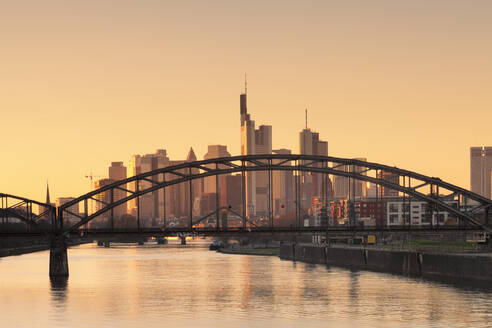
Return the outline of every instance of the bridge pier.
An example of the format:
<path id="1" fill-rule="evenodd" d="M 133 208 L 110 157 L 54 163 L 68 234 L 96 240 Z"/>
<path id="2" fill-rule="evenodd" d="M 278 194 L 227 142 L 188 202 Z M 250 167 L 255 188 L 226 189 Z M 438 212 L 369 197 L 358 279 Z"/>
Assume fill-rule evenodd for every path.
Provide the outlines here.
<path id="1" fill-rule="evenodd" d="M 69 275 L 68 263 L 67 250 L 67 243 L 64 237 L 57 236 L 51 240 L 50 247 L 50 256 L 49 273 L 50 277 L 68 277 Z"/>

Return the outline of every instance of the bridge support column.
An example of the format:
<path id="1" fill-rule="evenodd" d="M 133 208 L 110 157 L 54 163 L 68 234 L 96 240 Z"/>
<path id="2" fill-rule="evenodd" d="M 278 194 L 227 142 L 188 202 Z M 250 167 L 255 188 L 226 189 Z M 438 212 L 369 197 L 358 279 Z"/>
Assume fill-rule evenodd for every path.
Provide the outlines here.
<path id="1" fill-rule="evenodd" d="M 65 238 L 57 236 L 51 240 L 50 249 L 50 264 L 49 273 L 50 277 L 68 277 L 69 275 L 68 265 L 67 248 L 67 244 Z"/>

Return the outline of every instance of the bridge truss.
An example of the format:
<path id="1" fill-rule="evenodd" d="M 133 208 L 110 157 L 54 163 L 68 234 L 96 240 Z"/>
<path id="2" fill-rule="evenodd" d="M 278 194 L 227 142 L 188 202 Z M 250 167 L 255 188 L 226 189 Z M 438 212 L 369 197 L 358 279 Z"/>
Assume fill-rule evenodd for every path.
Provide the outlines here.
<path id="1" fill-rule="evenodd" d="M 274 229 L 273 212 L 272 171 L 292 171 L 294 176 L 297 229 L 302 227 L 300 220 L 301 214 L 299 188 L 301 172 L 317 173 L 325 176 L 341 176 L 353 181 L 359 180 L 397 191 L 402 194 L 426 202 L 436 211 L 446 211 L 458 219 L 461 226 L 483 229 L 488 231 L 489 213 L 492 204 L 491 200 L 437 178 L 390 166 L 358 160 L 324 156 L 264 154 L 218 158 L 192 162 L 161 168 L 115 182 L 81 196 L 60 206 L 57 213 L 57 225 L 61 234 L 69 234 L 82 228 L 91 221 L 103 215 L 109 216 L 111 230 L 115 228 L 114 212 L 115 208 L 133 199 L 137 199 L 137 232 L 142 229 L 140 217 L 140 206 L 139 197 L 162 189 L 165 199 L 165 188 L 180 183 L 188 183 L 190 196 L 192 192 L 192 181 L 208 177 L 216 177 L 216 195 L 219 193 L 218 176 L 226 174 L 241 173 L 241 195 L 242 203 L 240 212 L 243 228 L 251 230 L 257 228 L 248 221 L 246 210 L 246 176 L 249 172 L 268 171 L 268 209 L 269 227 Z M 187 229 L 192 232 L 196 223 L 193 219 L 193 197 L 189 196 L 189 220 Z M 95 212 L 89 213 L 87 204 L 92 201 L 100 204 Z M 219 230 L 219 197 L 216 197 L 216 229 Z M 386 179 L 383 173 L 396 175 L 399 177 L 397 182 Z M 69 210 L 74 207 L 85 208 L 81 215 Z M 458 202 L 458 206 L 449 205 L 450 200 Z M 134 184 L 134 190 L 128 189 L 128 184 Z M 484 220 L 476 220 L 479 212 Z M 69 221 L 65 219 L 69 216 L 73 218 Z M 164 207 L 163 220 L 166 216 Z"/>
<path id="2" fill-rule="evenodd" d="M 37 233 L 41 232 L 47 234 L 55 231 L 57 222 L 56 217 L 56 208 L 50 204 L 46 204 L 29 199 L 17 196 L 1 193 L 0 194 L 0 215 L 1 225 L 8 225 L 12 219 L 20 221 L 25 224 L 27 231 Z M 38 214 L 33 213 L 33 205 L 38 206 Z"/>

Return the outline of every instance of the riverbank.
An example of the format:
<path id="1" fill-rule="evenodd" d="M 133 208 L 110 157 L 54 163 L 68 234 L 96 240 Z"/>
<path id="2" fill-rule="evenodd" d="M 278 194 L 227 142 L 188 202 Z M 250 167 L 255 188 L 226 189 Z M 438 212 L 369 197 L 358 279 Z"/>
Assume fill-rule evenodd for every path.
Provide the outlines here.
<path id="1" fill-rule="evenodd" d="M 375 271 L 395 273 L 404 275 L 436 279 L 461 280 L 470 280 L 486 282 L 492 282 L 492 254 L 440 254 L 402 250 L 390 250 L 386 249 L 333 246 L 321 246 L 305 244 L 283 244 L 280 248 L 280 259 L 338 266 Z"/>
<path id="2" fill-rule="evenodd" d="M 31 253 L 40 251 L 49 250 L 50 248 L 49 244 L 45 243 L 41 244 L 26 246 L 0 249 L 0 258 L 3 257 L 19 255 Z M 75 246 L 88 243 L 92 243 L 92 241 L 72 241 L 68 243 L 68 247 Z"/>
<path id="3" fill-rule="evenodd" d="M 226 254 L 250 255 L 267 256 L 279 256 L 280 254 L 280 249 L 278 248 L 254 248 L 250 249 L 246 248 L 222 248 L 218 250 L 218 252 Z"/>

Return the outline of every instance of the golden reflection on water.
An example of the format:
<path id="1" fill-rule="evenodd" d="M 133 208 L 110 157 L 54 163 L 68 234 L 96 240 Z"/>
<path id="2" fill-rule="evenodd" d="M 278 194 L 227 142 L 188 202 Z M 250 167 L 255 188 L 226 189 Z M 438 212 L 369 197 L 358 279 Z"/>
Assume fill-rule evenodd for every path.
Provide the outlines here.
<path id="1" fill-rule="evenodd" d="M 0 315 L 2 327 L 160 327 L 164 326 L 181 327 L 356 327 L 487 327 L 491 318 L 492 301 L 490 290 L 467 288 L 386 274 L 360 271 L 280 260 L 275 257 L 228 255 L 211 252 L 204 248 L 168 246 L 115 246 L 104 248 L 92 244 L 69 249 L 70 278 L 66 280 L 48 280 L 48 251 L 0 259 Z"/>

